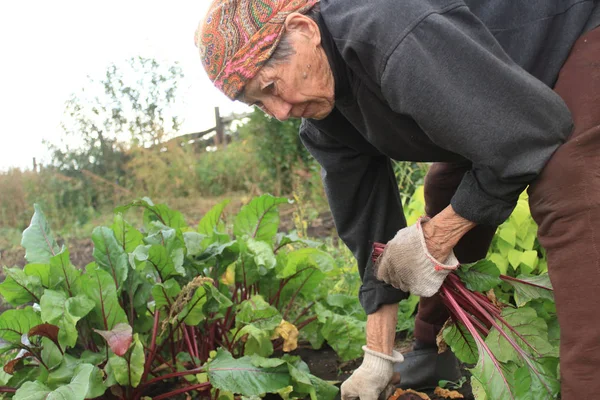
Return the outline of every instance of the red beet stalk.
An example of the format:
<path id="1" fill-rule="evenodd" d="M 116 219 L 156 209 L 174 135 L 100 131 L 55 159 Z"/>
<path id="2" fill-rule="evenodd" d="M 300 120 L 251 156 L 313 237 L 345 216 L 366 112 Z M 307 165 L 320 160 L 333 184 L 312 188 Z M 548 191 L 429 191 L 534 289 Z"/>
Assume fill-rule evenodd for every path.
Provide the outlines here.
<path id="1" fill-rule="evenodd" d="M 475 338 L 477 343 L 487 348 L 480 335 L 486 337 L 492 327 L 496 328 L 499 332 L 515 349 L 532 369 L 534 367 L 525 351 L 515 341 L 513 337 L 508 335 L 502 327 L 506 328 L 521 340 L 536 353 L 536 349 L 519 333 L 501 316 L 501 308 L 495 304 L 487 297 L 480 293 L 469 290 L 455 273 L 450 273 L 440 289 L 441 297 L 455 322 L 460 322 L 467 327 L 469 331 Z M 373 244 L 372 260 L 375 264 L 385 249 L 385 245 L 380 243 Z M 549 290 L 551 289 L 520 280 L 516 278 L 501 276 L 501 279 L 513 281 Z M 484 351 L 489 352 L 489 348 Z"/>

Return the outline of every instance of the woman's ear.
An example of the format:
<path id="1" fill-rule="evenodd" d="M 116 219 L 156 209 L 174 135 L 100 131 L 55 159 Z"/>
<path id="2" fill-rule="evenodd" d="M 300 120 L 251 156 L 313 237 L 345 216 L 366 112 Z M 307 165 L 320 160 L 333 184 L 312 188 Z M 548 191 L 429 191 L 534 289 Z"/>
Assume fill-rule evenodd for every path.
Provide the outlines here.
<path id="1" fill-rule="evenodd" d="M 288 15 L 285 20 L 284 25 L 286 32 L 293 33 L 297 33 L 302 35 L 310 39 L 316 39 L 317 43 L 320 43 L 320 32 L 318 26 L 315 21 L 305 15 L 295 12 Z"/>

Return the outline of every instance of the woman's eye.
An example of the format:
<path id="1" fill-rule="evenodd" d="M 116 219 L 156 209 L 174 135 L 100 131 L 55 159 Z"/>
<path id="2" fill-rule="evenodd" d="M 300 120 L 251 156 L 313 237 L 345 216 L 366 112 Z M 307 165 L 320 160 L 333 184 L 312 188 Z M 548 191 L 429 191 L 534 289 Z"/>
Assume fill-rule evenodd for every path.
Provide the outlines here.
<path id="1" fill-rule="evenodd" d="M 276 83 L 272 82 L 263 87 L 262 92 L 268 94 L 274 94 L 275 92 L 275 84 Z"/>

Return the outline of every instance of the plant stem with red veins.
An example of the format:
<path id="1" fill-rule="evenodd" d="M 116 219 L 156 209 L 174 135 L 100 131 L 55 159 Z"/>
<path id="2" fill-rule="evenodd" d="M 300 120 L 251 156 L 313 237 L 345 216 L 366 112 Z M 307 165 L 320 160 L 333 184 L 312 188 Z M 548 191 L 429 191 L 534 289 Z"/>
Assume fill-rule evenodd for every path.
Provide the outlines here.
<path id="1" fill-rule="evenodd" d="M 153 326 L 151 341 L 150 348 L 150 352 L 147 359 L 146 358 L 146 363 L 144 367 L 144 371 L 140 382 L 144 382 L 150 370 L 154 357 L 156 350 L 156 341 L 158 332 L 159 318 L 160 314 L 159 310 L 155 310 Z"/>
<path id="2" fill-rule="evenodd" d="M 206 370 L 203 368 L 196 368 L 196 369 L 184 371 L 177 372 L 159 376 L 146 382 L 141 385 L 143 387 L 148 386 L 156 382 L 158 382 L 167 379 L 183 376 L 196 374 L 204 372 Z"/>
<path id="3" fill-rule="evenodd" d="M 169 398 L 179 394 L 185 393 L 193 390 L 197 390 L 202 389 L 202 391 L 204 391 L 210 388 L 212 384 L 208 383 L 201 383 L 203 384 L 198 384 L 181 388 L 158 396 L 153 397 L 153 400 L 160 400 Z"/>
<path id="4" fill-rule="evenodd" d="M 192 357 L 191 358 L 194 365 L 195 365 L 195 361 L 194 359 L 196 356 L 186 325 L 182 325 L 181 328 L 186 345 L 189 353 Z"/>

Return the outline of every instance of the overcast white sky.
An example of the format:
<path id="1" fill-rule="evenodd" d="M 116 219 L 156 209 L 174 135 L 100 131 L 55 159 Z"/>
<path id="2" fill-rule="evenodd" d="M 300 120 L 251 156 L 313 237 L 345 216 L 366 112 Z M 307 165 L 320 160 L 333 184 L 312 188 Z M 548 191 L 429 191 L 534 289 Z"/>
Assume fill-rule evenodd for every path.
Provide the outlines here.
<path id="1" fill-rule="evenodd" d="M 71 93 L 76 92 L 87 83 L 87 75 L 94 76 L 102 74 L 111 62 L 119 63 L 128 58 L 139 55 L 170 63 L 178 61 L 187 76 L 180 91 L 181 108 L 179 115 L 186 119 L 181 130 L 184 134 L 214 127 L 213 106 L 220 106 L 225 112 L 245 110 L 242 105 L 233 103 L 213 87 L 203 71 L 193 39 L 195 29 L 211 0 L 172 0 L 168 1 L 144 0 L 105 0 L 101 2 L 85 0 L 35 0 L 31 1 L 0 1 L 0 138 L 0 171 L 12 167 L 30 168 L 33 156 L 43 160 L 48 158 L 42 140 L 58 141 L 61 133 L 59 126 L 66 101 Z"/>

